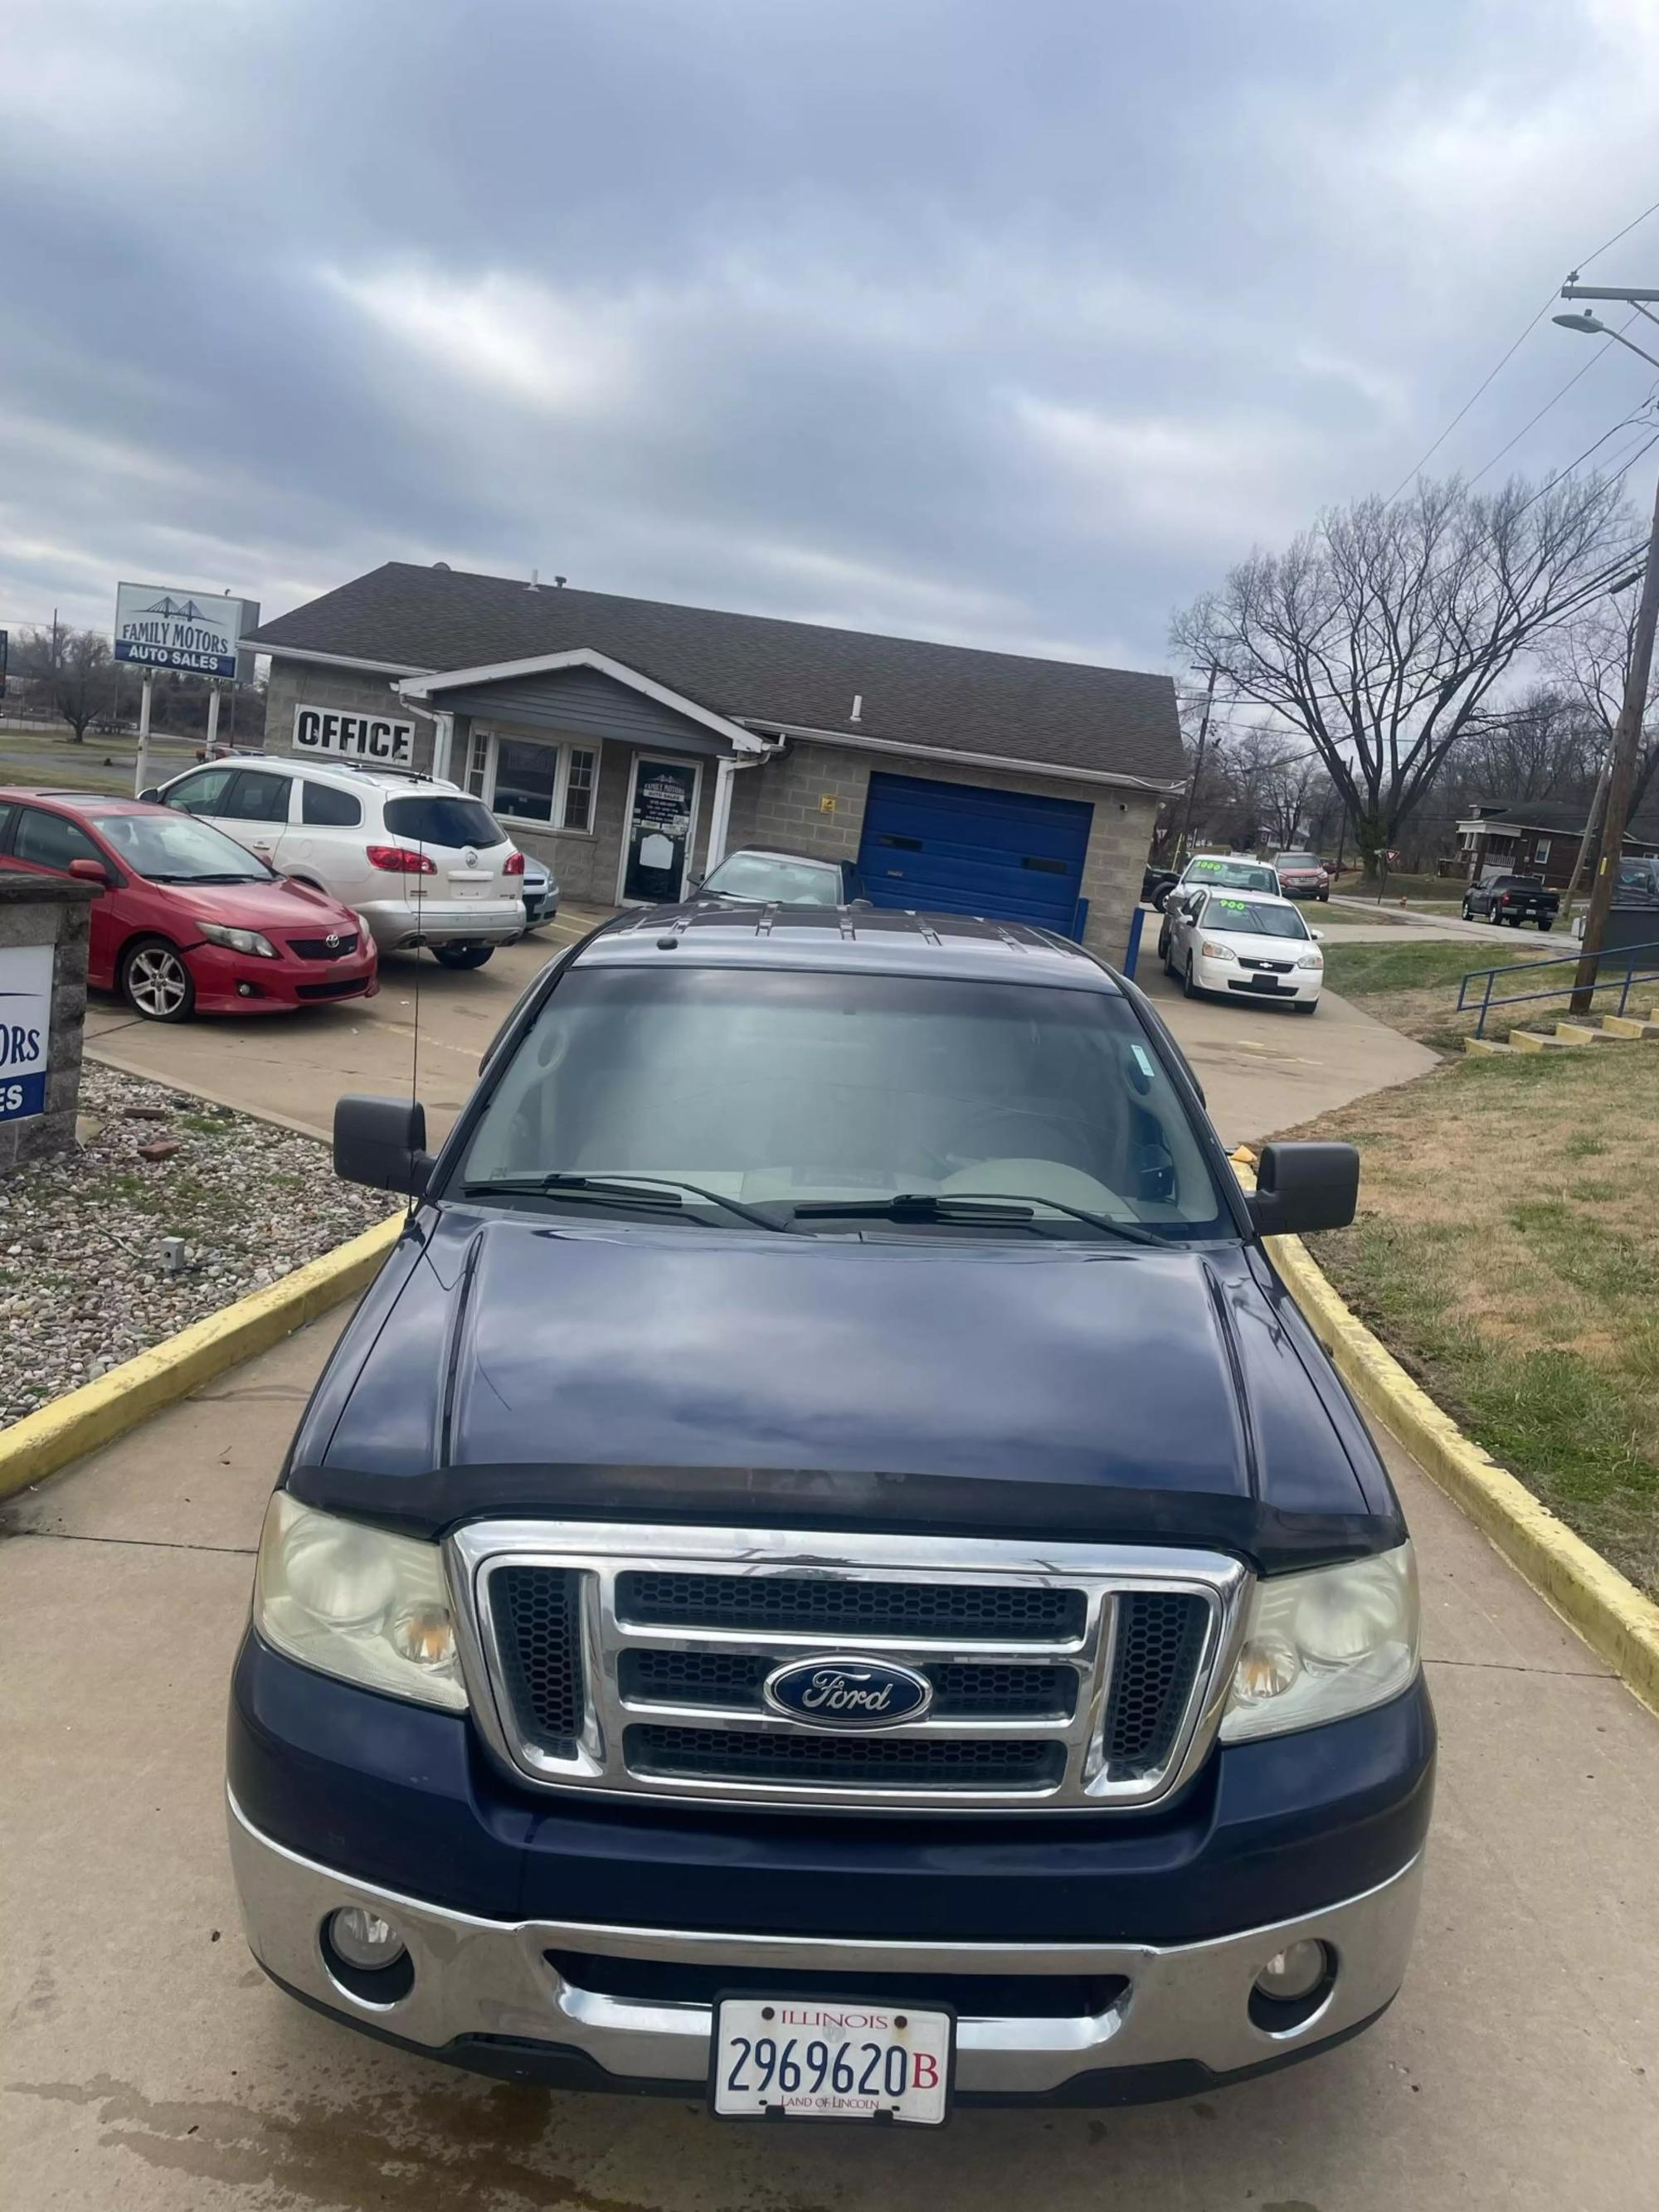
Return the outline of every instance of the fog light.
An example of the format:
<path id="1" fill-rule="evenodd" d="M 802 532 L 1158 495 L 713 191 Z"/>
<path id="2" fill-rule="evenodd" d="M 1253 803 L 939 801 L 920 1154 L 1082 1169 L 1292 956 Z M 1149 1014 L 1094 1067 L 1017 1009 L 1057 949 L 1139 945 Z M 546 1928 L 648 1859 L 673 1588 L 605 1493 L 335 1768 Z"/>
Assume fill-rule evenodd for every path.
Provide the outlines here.
<path id="1" fill-rule="evenodd" d="M 405 1946 L 393 1924 L 365 1908 L 354 1906 L 339 1910 L 331 1916 L 327 1927 L 328 1940 L 336 1953 L 346 1964 L 366 1972 L 393 1966 L 404 1954 Z"/>
<path id="2" fill-rule="evenodd" d="M 1328 1956 L 1324 1944 L 1317 1941 L 1302 1939 L 1269 1960 L 1258 1976 L 1255 1987 L 1265 1997 L 1293 2003 L 1311 1995 L 1327 1977 Z"/>

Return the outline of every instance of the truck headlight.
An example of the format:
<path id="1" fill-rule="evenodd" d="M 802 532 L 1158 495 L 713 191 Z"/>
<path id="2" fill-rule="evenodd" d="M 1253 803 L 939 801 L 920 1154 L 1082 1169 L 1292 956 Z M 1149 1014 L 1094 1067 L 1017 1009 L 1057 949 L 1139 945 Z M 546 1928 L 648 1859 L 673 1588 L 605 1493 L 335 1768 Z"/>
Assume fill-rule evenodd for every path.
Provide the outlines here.
<path id="1" fill-rule="evenodd" d="M 1389 1700 L 1409 1686 L 1418 1671 L 1419 1607 L 1414 1557 L 1409 1541 L 1393 1551 L 1344 1565 L 1265 1579 L 1257 1584 L 1219 1735 L 1224 1741 L 1237 1741 L 1306 1728 L 1355 1714 Z"/>
<path id="2" fill-rule="evenodd" d="M 393 1534 L 304 1505 L 283 1490 L 270 1500 L 260 1540 L 253 1599 L 253 1624 L 266 1643 L 304 1664 L 380 1692 L 453 1711 L 465 1710 L 468 1702 L 456 1647 L 453 1618 L 441 1553 L 436 1544 Z"/>

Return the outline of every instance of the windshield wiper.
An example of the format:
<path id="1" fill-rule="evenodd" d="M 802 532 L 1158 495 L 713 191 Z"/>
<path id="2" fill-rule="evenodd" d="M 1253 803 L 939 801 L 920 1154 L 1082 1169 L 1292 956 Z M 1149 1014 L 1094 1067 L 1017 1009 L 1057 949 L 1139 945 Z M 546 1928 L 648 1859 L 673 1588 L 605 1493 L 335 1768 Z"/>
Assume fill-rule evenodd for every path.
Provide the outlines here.
<path id="1" fill-rule="evenodd" d="M 733 1198 L 681 1178 L 643 1175 L 613 1176 L 556 1171 L 545 1174 L 467 1182 L 462 1186 L 464 1195 L 510 1195 L 535 1194 L 677 1210 L 682 1206 L 682 1191 L 724 1209 L 769 1231 L 789 1234 L 787 1225 Z"/>
<path id="2" fill-rule="evenodd" d="M 1127 1241 L 1157 1247 L 1164 1241 L 1141 1227 L 1047 1197 L 1022 1194 L 977 1193 L 960 1195 L 902 1193 L 890 1198 L 809 1202 L 793 1206 L 794 1218 L 887 1218 L 896 1222 L 918 1221 L 1008 1222 L 1042 1232 L 1042 1224 L 1034 1218 L 1032 1209 L 1042 1206 Z"/>

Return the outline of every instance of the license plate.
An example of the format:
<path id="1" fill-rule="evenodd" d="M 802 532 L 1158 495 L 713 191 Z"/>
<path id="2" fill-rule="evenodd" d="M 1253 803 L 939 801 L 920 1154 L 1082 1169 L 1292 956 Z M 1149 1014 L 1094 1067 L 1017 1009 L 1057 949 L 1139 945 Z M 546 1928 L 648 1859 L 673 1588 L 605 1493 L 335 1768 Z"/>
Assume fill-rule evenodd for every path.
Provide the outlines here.
<path id="1" fill-rule="evenodd" d="M 946 2118 L 953 2052 L 954 2019 L 947 2011 L 810 2000 L 742 1997 L 720 2000 L 715 2008 L 711 2082 L 712 2109 L 718 2117 L 876 2120 L 923 2125 L 938 2125 Z"/>
<path id="2" fill-rule="evenodd" d="M 1255 991 L 1268 994 L 1277 994 L 1285 988 L 1272 976 L 1257 976 L 1250 979 L 1250 988 Z"/>
<path id="3" fill-rule="evenodd" d="M 465 897 L 479 897 L 486 896 L 493 890 L 495 878 L 491 877 L 452 874 L 448 879 L 452 896 Z"/>

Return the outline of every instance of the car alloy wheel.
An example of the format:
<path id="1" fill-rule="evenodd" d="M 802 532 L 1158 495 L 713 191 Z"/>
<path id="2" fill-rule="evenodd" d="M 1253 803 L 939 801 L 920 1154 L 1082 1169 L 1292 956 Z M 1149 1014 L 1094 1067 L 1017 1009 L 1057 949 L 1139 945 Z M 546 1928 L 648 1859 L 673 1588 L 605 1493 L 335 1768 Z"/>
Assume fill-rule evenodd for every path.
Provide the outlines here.
<path id="1" fill-rule="evenodd" d="M 164 1022 L 182 1020 L 189 1015 L 194 1002 L 194 989 L 188 970 L 175 948 L 155 939 L 134 946 L 123 964 L 122 991 L 131 1005 L 144 1018 Z"/>

